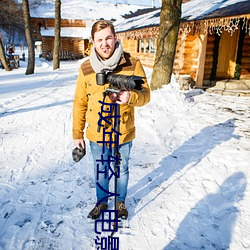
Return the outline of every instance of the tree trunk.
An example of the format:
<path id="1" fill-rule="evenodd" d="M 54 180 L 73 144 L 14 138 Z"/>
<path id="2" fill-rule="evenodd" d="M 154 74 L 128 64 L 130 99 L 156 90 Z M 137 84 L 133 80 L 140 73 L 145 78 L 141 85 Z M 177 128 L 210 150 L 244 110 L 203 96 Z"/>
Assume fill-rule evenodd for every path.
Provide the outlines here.
<path id="1" fill-rule="evenodd" d="M 156 89 L 161 88 L 163 84 L 167 84 L 170 83 L 175 55 L 175 51 L 177 42 L 180 21 L 181 13 L 181 6 L 182 0 L 162 0 L 162 5 L 160 17 L 160 27 L 157 48 L 155 61 L 153 71 L 151 84 L 150 85 L 152 90 Z"/>
<path id="2" fill-rule="evenodd" d="M 60 49 L 60 32 L 61 24 L 60 26 L 61 20 L 61 0 L 55 0 L 55 26 L 54 41 L 53 58 L 53 70 L 60 68 L 59 47 Z"/>
<path id="3" fill-rule="evenodd" d="M 0 59 L 1 63 L 6 71 L 11 71 L 11 69 L 6 59 L 6 57 L 3 44 L 2 43 L 1 36 L 0 39 Z"/>
<path id="4" fill-rule="evenodd" d="M 35 56 L 34 43 L 32 35 L 32 30 L 30 18 L 29 1 L 27 0 L 22 0 L 22 6 L 24 18 L 24 20 L 25 34 L 28 47 L 28 63 L 25 75 L 33 74 L 34 73 L 35 63 Z"/>

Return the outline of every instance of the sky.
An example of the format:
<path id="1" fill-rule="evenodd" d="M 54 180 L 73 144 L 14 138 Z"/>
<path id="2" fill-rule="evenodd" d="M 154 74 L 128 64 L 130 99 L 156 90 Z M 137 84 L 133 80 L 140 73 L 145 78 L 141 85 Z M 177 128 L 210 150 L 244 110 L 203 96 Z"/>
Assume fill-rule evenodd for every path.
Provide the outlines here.
<path id="1" fill-rule="evenodd" d="M 120 228 L 115 235 L 119 240 L 119 250 L 171 250 L 216 249 L 243 250 L 250 249 L 250 212 L 249 208 L 250 200 L 250 98 L 225 96 L 206 93 L 198 89 L 180 90 L 177 81 L 173 76 L 170 84 L 151 92 L 151 101 L 145 106 L 136 108 L 135 114 L 136 128 L 136 138 L 133 142 L 129 167 L 130 175 L 126 204 L 129 213 L 128 222 L 129 228 Z M 108 239 L 107 233 L 95 234 L 95 223 L 88 220 L 87 215 L 95 204 L 95 185 L 93 173 L 94 165 L 87 139 L 86 144 L 87 155 L 79 162 L 75 164 L 72 159 L 73 144 L 71 131 L 72 125 L 72 106 L 78 69 L 84 60 L 61 62 L 60 70 L 53 70 L 53 64 L 37 56 L 36 61 L 35 74 L 25 75 L 27 62 L 20 61 L 20 67 L 9 72 L 0 69 L 0 250 L 7 250 L 89 250 L 96 249 L 97 236 Z M 145 68 L 149 84 L 153 69 Z M 114 202 L 111 198 L 108 209 L 113 209 Z M 24 53 L 16 48 L 16 53 Z"/>

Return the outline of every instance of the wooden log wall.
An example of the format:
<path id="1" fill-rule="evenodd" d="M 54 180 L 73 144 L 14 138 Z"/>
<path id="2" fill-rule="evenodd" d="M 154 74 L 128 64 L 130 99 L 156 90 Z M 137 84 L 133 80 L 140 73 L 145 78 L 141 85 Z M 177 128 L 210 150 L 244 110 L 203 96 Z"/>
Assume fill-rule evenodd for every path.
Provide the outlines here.
<path id="1" fill-rule="evenodd" d="M 61 51 L 68 51 L 74 54 L 77 58 L 81 58 L 84 56 L 84 52 L 85 50 L 88 46 L 88 40 L 84 40 L 75 38 L 61 38 L 60 52 Z M 53 51 L 54 41 L 54 37 L 42 37 L 42 57 L 45 59 L 48 53 Z"/>
<path id="2" fill-rule="evenodd" d="M 198 40 L 197 42 L 198 37 L 194 35 L 186 35 L 188 36 L 179 35 L 178 37 L 176 51 L 173 70 L 173 73 L 177 75 L 177 76 L 182 75 L 189 75 L 192 79 L 196 79 L 197 69 L 197 60 L 199 51 Z"/>
<path id="3" fill-rule="evenodd" d="M 155 53 L 151 53 L 144 51 L 145 52 L 139 51 L 138 50 L 138 40 L 132 39 L 126 39 L 120 38 L 120 42 L 122 43 L 124 51 L 126 51 L 136 58 L 138 58 L 145 67 L 153 68 L 155 57 Z"/>
<path id="4" fill-rule="evenodd" d="M 84 56 L 85 51 L 88 47 L 89 41 L 87 39 L 83 40 L 78 38 L 74 38 L 72 42 L 73 42 L 73 50 L 72 50 L 74 55 L 76 55 L 80 56 L 80 55 Z"/>
<path id="5" fill-rule="evenodd" d="M 46 57 L 48 53 L 48 52 L 52 52 L 53 51 L 53 47 L 54 39 L 53 37 L 42 37 L 42 57 L 45 58 L 46 58 Z"/>
<path id="6" fill-rule="evenodd" d="M 126 51 L 134 55 L 136 54 L 137 40 L 131 39 L 127 40 L 123 39 L 119 41 L 122 43 L 124 51 Z"/>
<path id="7" fill-rule="evenodd" d="M 177 75 L 178 75 L 180 70 L 183 68 L 183 64 L 184 60 L 182 51 L 184 50 L 185 42 L 185 36 L 181 35 L 179 35 L 177 41 L 175 57 L 174 62 L 173 69 L 173 73 Z"/>
<path id="8" fill-rule="evenodd" d="M 61 38 L 60 51 L 68 51 L 73 52 L 73 39 L 69 38 Z"/>
<path id="9" fill-rule="evenodd" d="M 155 56 L 155 54 L 149 54 L 151 53 L 143 54 L 136 53 L 134 56 L 139 59 L 144 66 L 149 68 L 153 68 L 154 64 Z"/>
<path id="10" fill-rule="evenodd" d="M 194 80 L 196 78 L 197 68 L 197 59 L 199 50 L 197 41 L 198 37 L 194 35 L 183 36 L 183 34 L 179 34 L 177 42 L 177 46 L 173 69 L 173 73 L 179 75 L 189 74 Z M 128 39 L 124 36 L 118 36 L 123 46 L 124 50 L 130 53 L 135 57 L 139 59 L 145 67 L 152 68 L 154 65 L 155 53 L 150 53 L 145 51 L 138 51 L 138 43 L 145 43 L 147 36 L 141 38 L 133 39 Z M 155 48 L 157 43 L 157 39 L 155 37 Z M 152 40 L 152 37 L 148 38 Z"/>
<path id="11" fill-rule="evenodd" d="M 34 29 L 39 29 L 39 27 L 47 28 L 50 27 L 54 27 L 55 23 L 55 22 L 54 18 L 31 18 L 32 25 Z M 86 21 L 84 20 L 76 20 L 66 19 L 62 19 L 61 22 L 61 27 L 86 27 Z"/>
<path id="12" fill-rule="evenodd" d="M 184 58 L 184 62 L 183 69 L 180 73 L 181 74 L 186 74 L 190 75 L 191 78 L 194 79 L 196 78 L 197 68 L 197 60 L 199 52 L 198 40 L 197 36 L 193 35 L 188 35 L 185 42 Z"/>

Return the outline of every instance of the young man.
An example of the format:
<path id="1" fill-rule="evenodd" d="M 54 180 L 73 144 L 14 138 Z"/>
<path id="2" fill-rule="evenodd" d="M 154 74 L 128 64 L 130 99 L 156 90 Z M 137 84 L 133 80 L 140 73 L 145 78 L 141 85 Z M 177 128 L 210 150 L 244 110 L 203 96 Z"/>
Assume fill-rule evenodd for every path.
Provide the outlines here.
<path id="1" fill-rule="evenodd" d="M 100 141 L 110 141 L 109 132 L 112 132 L 112 124 L 115 120 L 111 116 L 108 105 L 103 105 L 103 116 L 109 116 L 109 118 L 103 119 L 100 132 L 98 132 L 98 123 L 100 119 L 103 98 L 103 94 L 109 86 L 109 84 L 99 85 L 96 80 L 96 74 L 101 73 L 104 69 L 109 71 L 115 75 L 122 75 L 129 76 L 133 75 L 143 77 L 142 90 L 132 89 L 123 89 L 118 93 L 118 97 L 116 103 L 120 105 L 120 124 L 119 149 L 120 157 L 121 161 L 118 182 L 117 203 L 118 217 L 128 217 L 128 212 L 125 205 L 125 200 L 127 193 L 128 180 L 129 176 L 128 164 L 132 142 L 135 137 L 134 114 L 134 106 L 142 106 L 149 102 L 150 98 L 150 91 L 143 68 L 140 62 L 123 51 L 122 44 L 118 41 L 112 22 L 101 20 L 95 23 L 92 27 L 91 35 L 93 43 L 93 49 L 89 59 L 83 62 L 79 70 L 73 106 L 73 139 L 76 147 L 85 147 L 84 136 L 83 131 L 87 122 L 86 136 L 90 142 L 90 146 L 95 166 L 96 195 L 97 201 L 96 205 L 90 212 L 88 218 L 97 219 L 101 214 L 101 210 L 107 210 L 108 206 L 108 199 L 107 191 L 109 190 L 108 171 L 108 162 L 100 163 L 101 155 L 106 161 L 110 153 L 110 145 L 104 146 Z M 108 96 L 103 103 L 113 103 Z"/>

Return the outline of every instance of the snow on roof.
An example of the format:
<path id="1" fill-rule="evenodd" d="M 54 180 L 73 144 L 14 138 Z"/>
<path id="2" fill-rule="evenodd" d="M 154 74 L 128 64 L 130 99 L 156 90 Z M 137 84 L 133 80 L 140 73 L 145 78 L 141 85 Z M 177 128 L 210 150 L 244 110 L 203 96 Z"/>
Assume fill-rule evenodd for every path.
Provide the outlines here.
<path id="1" fill-rule="evenodd" d="M 77 27 L 62 27 L 61 30 L 61 37 L 76 37 L 84 39 L 89 39 L 91 36 L 91 28 Z M 49 27 L 51 28 L 45 28 L 47 29 L 41 28 L 41 32 L 40 30 L 42 36 L 54 36 L 54 30 L 56 29 Z"/>
<path id="2" fill-rule="evenodd" d="M 210 15 L 216 11 L 218 12 L 220 10 L 225 9 L 232 8 L 236 11 L 231 13 L 231 15 L 236 15 L 250 13 L 250 7 L 249 0 L 197 0 L 190 0 L 192 1 L 186 3 L 182 5 L 182 19 L 187 21 L 198 20 L 209 18 L 209 14 Z M 226 16 L 225 13 L 223 15 L 223 11 L 220 11 L 221 15 L 212 17 L 210 18 L 221 17 Z M 248 8 L 244 8 L 246 7 L 247 2 L 248 4 Z"/>
<path id="3" fill-rule="evenodd" d="M 152 12 L 141 15 L 136 16 L 132 18 L 124 19 L 120 19 L 115 22 L 114 23 L 116 31 L 117 32 L 125 31 L 127 30 L 138 29 L 142 27 L 146 27 L 159 25 L 160 21 L 160 9 L 157 9 L 153 11 Z"/>
<path id="4" fill-rule="evenodd" d="M 119 19 L 122 15 L 127 14 L 134 12 L 139 9 L 145 8 L 149 8 L 150 6 L 135 5 L 129 4 L 118 4 L 107 2 L 98 2 L 91 0 L 84 0 L 86 1 L 78 0 L 62 0 L 61 9 L 61 19 L 69 19 L 76 20 L 74 19 L 85 20 L 94 20 L 102 18 L 110 20 L 113 19 Z M 52 1 L 48 1 L 37 8 L 30 10 L 31 17 L 50 18 L 54 18 L 55 16 L 54 9 L 55 11 L 55 5 Z"/>
<path id="5" fill-rule="evenodd" d="M 192 0 L 182 4 L 182 15 L 181 17 L 182 21 L 189 21 L 205 19 L 228 16 L 238 15 L 250 13 L 250 0 Z M 137 29 L 145 27 L 155 26 L 160 24 L 160 14 L 161 8 L 157 8 L 151 12 L 145 14 L 134 16 L 133 14 L 131 18 L 117 20 L 114 24 L 117 32 L 119 32 Z"/>

